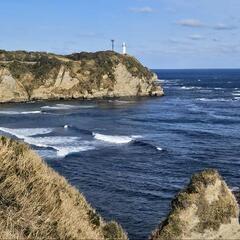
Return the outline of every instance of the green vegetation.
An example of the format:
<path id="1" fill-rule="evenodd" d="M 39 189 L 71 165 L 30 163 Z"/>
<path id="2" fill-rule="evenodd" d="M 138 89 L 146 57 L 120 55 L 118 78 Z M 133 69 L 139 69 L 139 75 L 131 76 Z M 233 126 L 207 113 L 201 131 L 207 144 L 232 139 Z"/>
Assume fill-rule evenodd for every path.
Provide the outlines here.
<path id="1" fill-rule="evenodd" d="M 94 60 L 98 68 L 102 68 L 102 73 L 99 75 L 105 74 L 112 73 L 113 68 L 116 67 L 117 64 L 121 63 L 126 66 L 127 69 L 133 76 L 143 78 L 150 78 L 154 75 L 150 72 L 148 68 L 145 67 L 137 60 L 135 58 L 128 55 L 123 55 L 115 52 L 109 51 L 101 51 L 103 52 L 89 53 L 85 52 L 68 55 L 66 57 L 72 60 L 76 61 L 80 61 L 84 63 L 88 62 L 86 61 Z M 115 77 L 110 75 L 110 79 Z"/>
<path id="2" fill-rule="evenodd" d="M 0 61 L 19 61 L 24 62 L 22 61 L 29 62 L 35 62 L 39 61 L 39 59 L 43 56 L 54 55 L 52 54 L 48 54 L 45 52 L 36 52 L 18 51 L 10 51 L 0 50 Z"/>
<path id="3" fill-rule="evenodd" d="M 60 61 L 56 58 L 49 58 L 48 56 L 42 55 L 35 64 L 29 64 L 27 63 L 14 60 L 14 61 L 9 63 L 8 66 L 11 73 L 15 78 L 19 79 L 26 74 L 31 74 L 35 80 L 41 81 L 41 82 L 45 79 L 50 75 L 53 70 L 55 74 L 54 78 L 58 72 L 61 65 L 61 61 Z"/>

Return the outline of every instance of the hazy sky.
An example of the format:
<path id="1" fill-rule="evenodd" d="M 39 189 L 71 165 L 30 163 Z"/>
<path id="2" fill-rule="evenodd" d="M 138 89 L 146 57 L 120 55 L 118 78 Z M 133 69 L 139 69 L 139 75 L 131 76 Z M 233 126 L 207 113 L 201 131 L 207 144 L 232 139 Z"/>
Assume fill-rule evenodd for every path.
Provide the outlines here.
<path id="1" fill-rule="evenodd" d="M 213 68 L 217 67 L 240 68 L 240 0 L 110 0 L 0 0 L 0 49 L 14 50 L 18 49 L 47 51 L 59 53 L 67 53 L 79 51 L 94 51 L 110 49 L 110 38 L 116 39 L 117 50 L 121 51 L 121 45 L 124 40 L 127 44 L 129 53 L 137 57 L 147 66 L 153 68 Z"/>

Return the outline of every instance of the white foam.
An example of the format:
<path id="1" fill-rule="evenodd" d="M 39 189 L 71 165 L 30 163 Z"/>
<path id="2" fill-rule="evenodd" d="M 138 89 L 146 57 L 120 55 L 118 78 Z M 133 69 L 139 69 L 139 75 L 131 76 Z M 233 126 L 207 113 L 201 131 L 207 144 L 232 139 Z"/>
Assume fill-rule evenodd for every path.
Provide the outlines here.
<path id="1" fill-rule="evenodd" d="M 22 111 L 24 112 L 20 112 L 20 114 L 39 114 L 42 112 L 40 111 Z"/>
<path id="2" fill-rule="evenodd" d="M 0 114 L 13 115 L 19 115 L 23 114 L 21 115 L 34 114 L 41 114 L 41 111 L 21 111 L 23 112 L 15 111 L 0 111 Z"/>
<path id="3" fill-rule="evenodd" d="M 167 80 L 161 79 L 156 79 L 156 82 L 162 83 L 167 82 Z"/>
<path id="4" fill-rule="evenodd" d="M 108 102 L 116 104 L 129 104 L 134 103 L 134 101 L 130 101 L 116 100 L 109 100 Z"/>
<path id="5" fill-rule="evenodd" d="M 82 141 L 79 137 L 59 136 L 55 136 L 51 137 L 40 137 L 28 139 L 26 140 L 31 144 L 40 147 L 45 147 L 52 148 L 57 151 L 57 156 L 60 157 L 64 157 L 72 153 L 74 153 L 91 150 L 95 149 L 95 147 L 90 145 L 92 144 L 88 141 Z"/>
<path id="6" fill-rule="evenodd" d="M 137 138 L 142 137 L 140 136 L 120 136 L 106 135 L 97 133 L 93 133 L 94 138 L 98 140 L 114 144 L 126 144 L 131 142 Z"/>
<path id="7" fill-rule="evenodd" d="M 96 148 L 93 146 L 69 146 L 67 147 L 62 147 L 56 148 L 57 150 L 57 156 L 60 157 L 64 157 L 72 153 L 76 153 L 86 151 L 93 150 Z"/>
<path id="8" fill-rule="evenodd" d="M 230 190 L 233 192 L 239 191 L 239 187 L 232 187 Z"/>
<path id="9" fill-rule="evenodd" d="M 232 95 L 235 96 L 240 96 L 240 91 L 235 91 L 237 92 L 233 92 Z"/>
<path id="10" fill-rule="evenodd" d="M 24 139 L 27 137 L 33 136 L 35 135 L 46 134 L 52 132 L 52 129 L 50 128 L 17 128 L 19 129 L 8 128 L 0 127 L 0 131 L 2 131 L 6 133 L 10 134 L 17 137 L 17 138 Z"/>
<path id="11" fill-rule="evenodd" d="M 92 144 L 88 141 L 82 141 L 79 137 L 59 136 L 54 136 L 50 137 L 39 137 L 27 138 L 28 143 L 39 147 L 51 148 L 55 150 L 56 150 L 58 158 L 59 157 L 64 157 L 72 153 L 74 153 L 91 150 L 95 149 L 95 147 L 91 145 Z"/>
<path id="12" fill-rule="evenodd" d="M 0 127 L 0 131 L 7 133 L 20 139 L 22 139 L 27 143 L 34 146 L 44 148 L 50 148 L 54 149 L 57 153 L 58 158 L 59 157 L 64 157 L 70 154 L 71 153 L 86 151 L 95 149 L 95 147 L 91 142 L 87 141 L 82 141 L 80 137 L 60 136 L 42 136 L 37 137 L 37 135 L 41 135 L 46 134 L 52 132 L 52 128 L 24 128 L 16 129 Z"/>
<path id="13" fill-rule="evenodd" d="M 160 147 L 156 147 L 156 148 L 158 151 L 162 151 L 164 150 Z"/>
<path id="14" fill-rule="evenodd" d="M 225 102 L 232 101 L 232 99 L 228 99 L 220 98 L 217 99 L 217 98 L 212 99 L 208 98 L 198 98 L 195 100 L 206 102 Z"/>
<path id="15" fill-rule="evenodd" d="M 70 127 L 68 125 L 64 125 L 64 129 L 68 129 Z"/>
<path id="16" fill-rule="evenodd" d="M 189 90 L 196 89 L 202 89 L 202 87 L 193 87 L 195 86 L 190 87 L 182 86 L 181 89 Z"/>
<path id="17" fill-rule="evenodd" d="M 96 106 L 92 105 L 74 105 L 60 104 L 56 104 L 52 106 L 45 106 L 41 107 L 41 109 L 46 110 L 64 110 L 73 109 L 88 108 L 93 108 Z"/>

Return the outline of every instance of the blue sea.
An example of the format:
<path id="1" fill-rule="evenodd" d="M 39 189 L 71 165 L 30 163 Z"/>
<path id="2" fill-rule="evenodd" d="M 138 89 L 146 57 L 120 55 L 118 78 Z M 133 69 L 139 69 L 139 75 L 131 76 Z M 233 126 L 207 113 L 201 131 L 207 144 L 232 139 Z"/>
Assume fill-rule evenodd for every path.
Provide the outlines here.
<path id="1" fill-rule="evenodd" d="M 154 70 L 158 75 L 160 84 L 164 87 L 165 97 L 118 99 L 93 101 L 35 102 L 24 104 L 6 104 L 0 105 L 0 134 L 6 135 L 21 139 L 30 144 L 46 160 L 49 165 L 66 178 L 83 193 L 94 208 L 107 220 L 116 219 L 127 231 L 131 240 L 146 239 L 149 234 L 166 216 L 169 211 L 171 201 L 178 191 L 187 184 L 191 175 L 196 172 L 206 168 L 217 168 L 232 189 L 239 186 L 240 164 L 240 70 Z"/>

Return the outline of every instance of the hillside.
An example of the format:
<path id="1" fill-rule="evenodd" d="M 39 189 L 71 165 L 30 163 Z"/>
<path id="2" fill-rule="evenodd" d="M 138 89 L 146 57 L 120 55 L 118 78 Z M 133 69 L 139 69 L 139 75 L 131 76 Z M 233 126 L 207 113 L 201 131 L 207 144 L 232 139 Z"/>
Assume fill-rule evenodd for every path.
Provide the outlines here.
<path id="1" fill-rule="evenodd" d="M 240 239 L 239 208 L 237 201 L 217 171 L 213 170 L 206 170 L 193 176 L 190 183 L 184 190 L 180 192 L 172 202 L 172 209 L 165 221 L 164 220 L 150 237 L 151 240 L 168 240 L 173 239 L 186 240 L 184 239 L 193 240 L 197 239 L 202 240 L 210 240 L 222 239 L 235 240 Z"/>
<path id="2" fill-rule="evenodd" d="M 120 225 L 113 221 L 109 222 L 104 221 L 89 204 L 81 193 L 80 193 L 63 178 L 45 164 L 35 152 L 30 149 L 28 145 L 2 136 L 0 139 L 0 235 L 2 239 L 61 239 L 122 240 L 127 240 L 127 235 L 123 230 Z M 233 194 L 219 174 L 216 170 L 205 170 L 205 171 L 195 174 L 186 188 L 181 191 L 172 202 L 172 209 L 167 217 L 148 238 L 151 240 L 193 240 L 240 239 L 239 210 L 238 204 Z M 239 192 L 235 194 L 239 198 Z"/>
<path id="3" fill-rule="evenodd" d="M 21 102 L 33 100 L 47 100 L 70 99 L 85 99 L 109 97 L 142 96 L 159 96 L 163 95 L 163 89 L 156 83 L 157 77 L 150 70 L 146 68 L 138 61 L 134 58 L 128 55 L 124 55 L 109 51 L 90 53 L 83 52 L 64 56 L 41 52 L 28 52 L 22 51 L 8 52 L 0 49 L 0 102 Z"/>
<path id="4" fill-rule="evenodd" d="M 69 185 L 66 180 L 51 169 L 25 144 L 3 137 L 1 137 L 0 142 L 0 233 L 1 239 L 90 239 L 94 240 L 107 239 L 127 239 L 126 235 L 118 223 L 112 222 L 106 223 L 87 202 L 83 195 L 79 193 L 76 189 Z"/>

